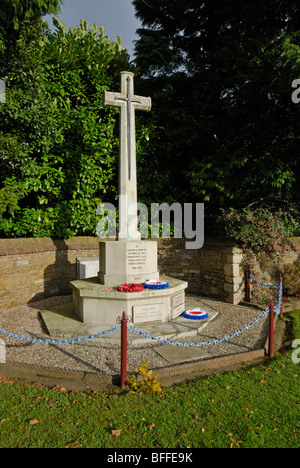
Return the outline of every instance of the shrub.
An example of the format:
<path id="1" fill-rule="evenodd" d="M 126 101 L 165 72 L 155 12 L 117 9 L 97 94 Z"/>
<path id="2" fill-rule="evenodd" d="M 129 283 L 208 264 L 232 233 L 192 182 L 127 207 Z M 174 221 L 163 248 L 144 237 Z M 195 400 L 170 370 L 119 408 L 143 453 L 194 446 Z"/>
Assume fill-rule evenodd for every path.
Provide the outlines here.
<path id="1" fill-rule="evenodd" d="M 222 225 L 223 231 L 227 240 L 235 242 L 238 246 L 242 248 L 244 255 L 244 260 L 247 266 L 251 265 L 255 255 L 262 253 L 273 253 L 282 254 L 290 244 L 286 227 L 284 223 L 283 212 L 279 211 L 275 213 L 266 209 L 258 208 L 254 210 L 248 207 L 242 210 L 238 210 L 231 208 L 227 211 L 223 211 L 222 215 L 217 222 Z"/>
<path id="2" fill-rule="evenodd" d="M 129 389 L 133 392 L 144 393 L 162 393 L 161 384 L 156 377 L 152 375 L 152 371 L 148 369 L 148 361 L 145 361 L 137 370 L 138 376 L 134 375 L 127 379 L 127 385 Z M 139 376 L 142 377 L 142 379 L 139 378 Z"/>

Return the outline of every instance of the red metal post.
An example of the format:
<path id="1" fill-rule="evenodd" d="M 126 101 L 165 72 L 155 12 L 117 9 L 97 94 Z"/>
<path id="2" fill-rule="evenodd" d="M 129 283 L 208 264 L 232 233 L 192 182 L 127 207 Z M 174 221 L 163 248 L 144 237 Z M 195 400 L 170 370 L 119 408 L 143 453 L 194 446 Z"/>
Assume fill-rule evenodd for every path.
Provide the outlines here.
<path id="1" fill-rule="evenodd" d="M 269 341 L 268 346 L 269 344 L 268 355 L 271 359 L 272 358 L 274 353 L 274 303 L 272 297 L 269 303 Z"/>
<path id="2" fill-rule="evenodd" d="M 127 371 L 127 317 L 125 313 L 126 312 L 123 312 L 121 322 L 121 387 L 122 389 L 126 387 Z"/>

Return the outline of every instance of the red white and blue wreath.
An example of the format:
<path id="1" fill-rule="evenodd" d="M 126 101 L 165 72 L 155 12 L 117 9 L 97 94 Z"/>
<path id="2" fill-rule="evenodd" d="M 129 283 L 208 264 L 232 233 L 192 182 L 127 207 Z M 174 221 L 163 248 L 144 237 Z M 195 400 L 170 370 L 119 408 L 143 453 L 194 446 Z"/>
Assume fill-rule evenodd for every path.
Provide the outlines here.
<path id="1" fill-rule="evenodd" d="M 144 288 L 151 289 L 166 289 L 170 286 L 169 285 L 167 282 L 155 280 L 149 280 L 144 283 L 143 284 Z"/>
<path id="2" fill-rule="evenodd" d="M 195 309 L 188 310 L 183 313 L 183 317 L 184 317 L 191 320 L 203 320 L 208 318 L 208 313 L 198 308 L 193 308 Z"/>

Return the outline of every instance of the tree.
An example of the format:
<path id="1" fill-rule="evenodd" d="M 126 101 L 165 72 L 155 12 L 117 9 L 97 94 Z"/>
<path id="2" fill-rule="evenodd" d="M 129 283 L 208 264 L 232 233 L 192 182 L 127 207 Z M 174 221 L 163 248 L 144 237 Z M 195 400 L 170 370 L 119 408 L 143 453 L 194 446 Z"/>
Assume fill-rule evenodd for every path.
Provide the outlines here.
<path id="1" fill-rule="evenodd" d="M 5 73 L 15 61 L 15 55 L 19 53 L 19 47 L 23 48 L 33 40 L 38 37 L 45 26 L 41 17 L 49 13 L 57 14 L 60 6 L 64 0 L 1 0 L 0 23 L 0 75 L 5 75 Z"/>
<path id="2" fill-rule="evenodd" d="M 148 198 L 151 199 L 151 188 L 156 182 L 149 173 L 165 175 L 157 181 L 162 194 L 183 201 L 205 201 L 213 213 L 221 206 L 246 204 L 256 199 L 278 196 L 290 200 L 299 200 L 299 107 L 291 101 L 291 82 L 300 76 L 300 38 L 299 23 L 300 4 L 293 0 L 246 1 L 228 0 L 151 0 L 133 0 L 137 16 L 143 25 L 138 31 L 139 38 L 136 44 L 136 63 L 140 76 L 144 81 L 144 91 L 152 95 L 154 104 L 152 113 L 157 129 L 152 136 L 152 144 L 145 173 L 145 184 L 149 179 Z"/>
<path id="3" fill-rule="evenodd" d="M 110 108 L 103 108 L 102 101 L 103 90 L 119 87 L 120 71 L 129 67 L 129 55 L 122 48 L 120 39 L 113 43 L 106 35 L 103 28 L 81 21 L 80 27 L 67 29 L 64 25 L 54 20 L 56 28 L 54 33 L 49 32 L 23 49 L 23 59 L 15 64 L 7 77 L 7 96 L 6 105 L 0 107 L 0 212 L 2 216 L 0 223 L 1 236 L 12 236 L 20 233 L 25 236 L 66 238 L 79 234 L 95 235 L 97 222 L 96 209 L 100 201 L 114 201 L 117 187 L 116 172 L 118 155 L 117 122 L 117 110 Z"/>

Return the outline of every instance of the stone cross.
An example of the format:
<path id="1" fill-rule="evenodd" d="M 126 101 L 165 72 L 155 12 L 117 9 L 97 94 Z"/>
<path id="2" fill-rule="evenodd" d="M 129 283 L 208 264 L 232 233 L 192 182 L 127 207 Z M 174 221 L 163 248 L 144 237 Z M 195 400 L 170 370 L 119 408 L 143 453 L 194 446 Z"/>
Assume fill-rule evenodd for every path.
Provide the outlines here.
<path id="1" fill-rule="evenodd" d="M 151 98 L 138 96 L 134 94 L 134 74 L 130 72 L 121 72 L 121 93 L 104 91 L 103 100 L 103 105 L 116 107 L 120 107 L 120 145 L 119 168 L 119 227 L 118 240 L 140 240 L 141 236 L 137 228 L 138 217 L 137 214 L 137 183 L 136 160 L 135 112 L 137 110 L 150 112 L 151 108 Z"/>

